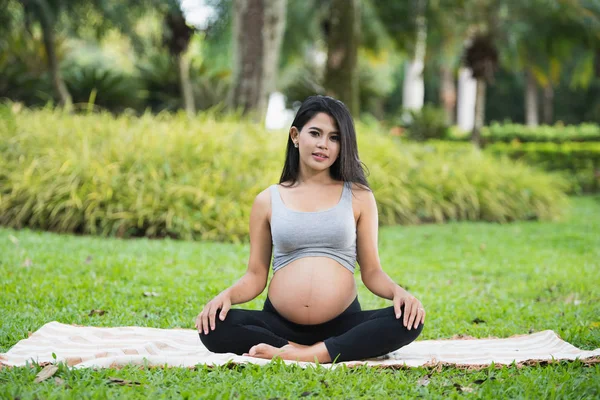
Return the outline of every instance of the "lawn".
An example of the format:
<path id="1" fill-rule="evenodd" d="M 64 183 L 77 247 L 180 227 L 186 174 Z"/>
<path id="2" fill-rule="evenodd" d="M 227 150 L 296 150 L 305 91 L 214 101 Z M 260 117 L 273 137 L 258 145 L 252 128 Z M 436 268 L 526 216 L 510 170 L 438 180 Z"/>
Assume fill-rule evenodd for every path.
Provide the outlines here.
<path id="1" fill-rule="evenodd" d="M 600 346 L 600 197 L 572 198 L 570 213 L 560 222 L 524 222 L 504 225 L 480 223 L 386 227 L 380 229 L 380 257 L 385 271 L 420 298 L 429 313 L 421 339 L 448 338 L 460 333 L 477 337 L 504 336 L 551 329 L 579 348 L 594 349 Z M 4 352 L 48 321 L 98 326 L 134 325 L 167 328 L 182 327 L 193 328 L 193 321 L 204 303 L 243 274 L 249 253 L 249 245 L 165 240 L 124 240 L 62 235 L 24 230 L 0 229 L 0 352 Z M 468 394 L 484 397 L 565 398 L 598 398 L 600 394 L 600 364 L 588 366 L 576 361 L 531 367 L 510 366 L 471 371 L 456 368 L 393 370 L 339 368 L 331 371 L 321 367 L 304 369 L 275 362 L 265 367 L 244 366 L 150 369 L 131 367 L 115 370 L 72 370 L 62 367 L 56 375 L 65 381 L 59 385 L 52 379 L 36 385 L 33 380 L 40 368 L 0 368 L 0 398 L 105 397 L 147 397 L 276 398 L 321 397 L 348 398 L 414 397 L 419 396 L 445 398 Z M 382 307 L 389 303 L 374 296 L 359 282 L 359 295 L 363 308 Z M 110 376 L 141 383 L 130 387 L 111 384 Z M 243 307 L 260 308 L 265 294 Z M 105 310 L 105 315 L 90 315 L 90 310 Z M 159 296 L 144 296 L 144 292 L 155 292 Z"/>

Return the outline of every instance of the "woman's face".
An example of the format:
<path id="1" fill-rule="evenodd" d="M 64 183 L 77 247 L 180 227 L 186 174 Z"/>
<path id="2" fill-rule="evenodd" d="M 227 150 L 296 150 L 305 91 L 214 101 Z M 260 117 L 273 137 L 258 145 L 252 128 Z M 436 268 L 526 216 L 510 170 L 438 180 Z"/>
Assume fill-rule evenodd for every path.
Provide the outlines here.
<path id="1" fill-rule="evenodd" d="M 340 135 L 334 119 L 328 114 L 322 112 L 317 114 L 303 126 L 302 130 L 299 133 L 296 128 L 292 128 L 290 134 L 293 142 L 298 144 L 298 148 L 300 156 L 300 161 L 309 167 L 316 170 L 324 170 L 330 167 L 335 162 L 339 155 L 341 146 L 340 141 Z"/>

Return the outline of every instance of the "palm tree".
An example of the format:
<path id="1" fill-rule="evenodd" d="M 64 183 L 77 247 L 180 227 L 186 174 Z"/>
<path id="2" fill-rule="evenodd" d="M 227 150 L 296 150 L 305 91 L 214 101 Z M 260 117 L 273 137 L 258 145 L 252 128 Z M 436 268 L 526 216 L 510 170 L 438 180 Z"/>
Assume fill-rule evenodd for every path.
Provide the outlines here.
<path id="1" fill-rule="evenodd" d="M 0 10 L 7 10 L 9 4 L 12 8 L 20 6 L 24 12 L 26 29 L 31 32 L 32 23 L 38 23 L 41 28 L 47 59 L 49 71 L 52 78 L 53 87 L 61 105 L 66 109 L 71 109 L 72 103 L 72 98 L 61 74 L 57 53 L 55 31 L 66 30 L 75 35 L 81 27 L 91 28 L 95 30 L 98 38 L 108 31 L 108 27 L 114 27 L 134 38 L 133 22 L 150 8 L 161 5 L 165 2 L 158 0 L 130 0 L 126 2 L 111 0 L 89 0 L 85 1 L 69 0 L 3 0 Z M 6 25 L 0 23 L 0 32 L 7 29 Z"/>
<path id="2" fill-rule="evenodd" d="M 493 36 L 489 34 L 477 34 L 466 49 L 464 61 L 466 66 L 471 69 L 473 76 L 477 82 L 477 86 L 475 106 L 475 121 L 472 133 L 472 142 L 477 148 L 482 148 L 481 129 L 484 125 L 485 117 L 485 96 L 487 83 L 493 82 L 493 77 L 498 65 L 498 53 L 495 45 Z"/>
<path id="3" fill-rule="evenodd" d="M 65 109 L 70 110 L 72 106 L 72 98 L 67 88 L 60 71 L 55 44 L 55 25 L 61 10 L 62 2 L 57 1 L 37 0 L 21 0 L 25 12 L 29 17 L 37 20 L 40 24 L 43 34 L 43 39 L 47 57 L 48 65 L 52 79 L 53 86 L 60 103 Z M 66 0 L 65 3 L 70 3 Z"/>
<path id="4" fill-rule="evenodd" d="M 233 4 L 233 23 L 234 63 L 232 89 L 230 93 L 230 105 L 234 108 L 239 108 L 245 113 L 254 113 L 261 121 L 265 115 L 268 96 L 274 90 L 279 63 L 280 48 L 285 26 L 286 0 L 235 0 Z"/>
<path id="5" fill-rule="evenodd" d="M 189 61 L 185 54 L 194 30 L 187 24 L 179 5 L 173 1 L 167 2 L 168 9 L 165 13 L 164 20 L 165 27 L 164 42 L 167 46 L 171 55 L 177 60 L 180 88 L 185 110 L 189 116 L 193 116 L 196 112 L 191 81 L 189 74 Z"/>
<path id="6" fill-rule="evenodd" d="M 511 4 L 509 30 L 505 30 L 506 46 L 509 55 L 506 62 L 519 71 L 524 71 L 526 83 L 525 94 L 526 124 L 532 126 L 538 125 L 538 91 L 542 87 L 543 123 L 552 124 L 553 106 L 553 87 L 558 84 L 563 73 L 565 61 L 571 61 L 573 54 L 583 49 L 590 56 L 578 58 L 578 66 L 574 69 L 573 82 L 579 82 L 583 86 L 590 81 L 593 64 L 593 50 L 600 37 L 600 5 L 594 9 L 593 4 L 582 1 L 536 0 L 528 2 Z"/>
<path id="7" fill-rule="evenodd" d="M 456 85 L 457 71 L 459 66 L 468 24 L 464 17 L 462 0 L 443 0 L 439 1 L 429 1 L 427 13 L 428 27 L 428 63 L 434 63 L 439 72 L 440 83 L 439 92 L 439 101 L 446 114 L 446 121 L 449 125 L 454 124 L 456 120 L 457 90 Z M 466 96 L 462 87 L 463 91 L 461 98 L 464 102 Z"/>
<path id="8" fill-rule="evenodd" d="M 409 59 L 405 64 L 403 87 L 402 106 L 405 112 L 403 118 L 409 118 L 408 110 L 420 110 L 424 102 L 424 90 L 423 73 L 425 61 L 427 42 L 427 20 L 431 7 L 426 0 L 399 1 L 391 0 L 377 0 L 372 3 L 383 26 L 396 45 L 396 49 L 408 55 Z M 434 2 L 436 7 L 439 2 Z"/>
<path id="9" fill-rule="evenodd" d="M 358 49 L 360 38 L 360 4 L 358 0 L 331 0 L 330 7 L 330 16 L 328 20 L 327 39 L 327 59 L 324 85 L 327 92 L 345 103 L 353 114 L 358 115 L 359 109 L 358 66 Z"/>

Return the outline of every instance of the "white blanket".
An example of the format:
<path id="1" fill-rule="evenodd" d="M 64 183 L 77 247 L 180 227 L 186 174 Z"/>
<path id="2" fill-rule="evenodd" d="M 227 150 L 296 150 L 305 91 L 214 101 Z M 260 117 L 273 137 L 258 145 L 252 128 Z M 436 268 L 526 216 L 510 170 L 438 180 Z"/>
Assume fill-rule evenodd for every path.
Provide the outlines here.
<path id="1" fill-rule="evenodd" d="M 130 364 L 177 367 L 192 367 L 198 364 L 221 365 L 230 362 L 264 364 L 270 360 L 226 354 L 216 354 L 209 351 L 203 346 L 196 331 L 188 329 L 162 329 L 139 327 L 123 327 L 107 328 L 74 326 L 51 321 L 27 338 L 20 341 L 6 353 L 0 355 L 0 364 L 11 366 L 22 366 L 29 362 L 54 362 L 53 352 L 56 356 L 56 360 L 78 368 L 93 367 L 118 367 Z M 503 364 L 562 359 L 573 360 L 577 358 L 597 361 L 600 356 L 600 348 L 589 351 L 581 350 L 562 340 L 551 329 L 532 334 L 499 339 L 418 340 L 388 355 L 374 359 L 341 363 L 352 365 L 365 364 L 377 366 L 403 366 L 412 367 L 442 363 L 463 366 L 484 366 L 492 363 Z M 299 362 L 303 367 L 314 363 Z"/>

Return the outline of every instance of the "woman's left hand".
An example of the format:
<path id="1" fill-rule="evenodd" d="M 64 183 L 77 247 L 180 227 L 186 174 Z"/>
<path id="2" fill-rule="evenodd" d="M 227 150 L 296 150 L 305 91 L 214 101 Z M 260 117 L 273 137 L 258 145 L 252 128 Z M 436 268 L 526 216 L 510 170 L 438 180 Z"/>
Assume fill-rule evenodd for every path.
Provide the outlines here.
<path id="1" fill-rule="evenodd" d="M 419 324 L 424 323 L 425 315 L 425 311 L 420 301 L 404 289 L 399 286 L 396 286 L 393 299 L 393 304 L 397 320 L 402 317 L 401 306 L 404 306 L 403 324 L 409 331 L 412 328 L 417 328 Z"/>

